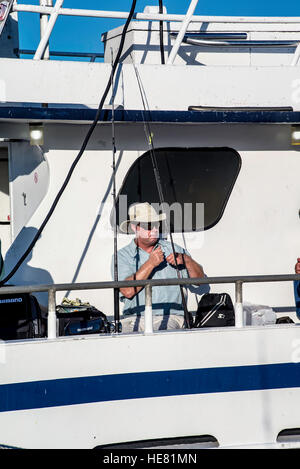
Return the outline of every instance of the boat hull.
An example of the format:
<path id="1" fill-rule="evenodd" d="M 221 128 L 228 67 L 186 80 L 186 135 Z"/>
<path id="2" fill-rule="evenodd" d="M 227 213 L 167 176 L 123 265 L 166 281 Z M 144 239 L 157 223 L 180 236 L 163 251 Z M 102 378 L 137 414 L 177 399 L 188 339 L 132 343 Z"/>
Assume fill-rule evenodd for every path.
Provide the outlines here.
<path id="1" fill-rule="evenodd" d="M 119 443 L 128 444 L 132 442 L 209 435 L 218 442 L 219 447 L 263 445 L 276 445 L 279 432 L 300 427 L 300 413 L 298 404 L 300 397 L 300 350 L 300 330 L 296 324 L 272 326 L 160 332 L 148 335 L 138 334 L 83 336 L 76 338 L 43 339 L 2 343 L 0 399 L 0 441 L 2 445 L 23 448 L 91 448 Z"/>

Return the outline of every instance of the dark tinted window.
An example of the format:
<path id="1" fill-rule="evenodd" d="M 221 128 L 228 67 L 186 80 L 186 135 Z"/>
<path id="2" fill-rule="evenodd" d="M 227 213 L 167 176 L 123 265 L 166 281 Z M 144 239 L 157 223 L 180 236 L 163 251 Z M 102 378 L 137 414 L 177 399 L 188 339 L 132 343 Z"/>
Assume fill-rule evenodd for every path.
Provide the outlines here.
<path id="1" fill-rule="evenodd" d="M 165 148 L 154 150 L 161 180 L 164 199 L 167 204 L 179 203 L 182 208 L 183 216 L 189 216 L 192 220 L 190 228 L 183 230 L 188 231 L 208 229 L 217 223 L 221 218 L 241 166 L 241 160 L 239 155 L 235 150 L 228 148 Z M 127 195 L 127 206 L 139 202 L 159 203 L 159 197 L 153 170 L 150 151 L 137 159 L 130 169 L 125 179 L 119 195 Z M 197 205 L 204 204 L 204 226 L 198 226 L 196 210 Z M 171 209 L 170 223 L 172 231 L 182 231 L 182 223 L 177 224 Z M 117 213 L 119 223 L 123 221 L 124 213 Z"/>

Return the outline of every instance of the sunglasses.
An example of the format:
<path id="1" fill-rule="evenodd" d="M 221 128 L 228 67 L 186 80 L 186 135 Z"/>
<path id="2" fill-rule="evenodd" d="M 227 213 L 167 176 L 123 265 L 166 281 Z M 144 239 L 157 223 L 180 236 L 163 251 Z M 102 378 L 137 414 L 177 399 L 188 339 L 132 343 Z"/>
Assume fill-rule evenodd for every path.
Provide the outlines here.
<path id="1" fill-rule="evenodd" d="M 159 222 L 155 222 L 149 223 L 141 222 L 137 225 L 139 226 L 143 229 L 149 231 L 153 230 L 154 229 L 159 229 L 160 225 L 160 223 Z"/>

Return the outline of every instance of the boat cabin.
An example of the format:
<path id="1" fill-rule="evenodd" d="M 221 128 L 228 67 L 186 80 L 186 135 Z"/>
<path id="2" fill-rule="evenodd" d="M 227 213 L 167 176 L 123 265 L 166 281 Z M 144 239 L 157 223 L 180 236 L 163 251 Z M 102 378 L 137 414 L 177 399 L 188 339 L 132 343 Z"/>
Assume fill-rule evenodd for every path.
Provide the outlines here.
<path id="1" fill-rule="evenodd" d="M 298 277 L 293 269 L 300 254 L 300 151 L 300 18 L 224 18 L 193 15 L 197 2 L 192 1 L 186 15 L 174 15 L 150 6 L 133 16 L 127 25 L 128 13 L 109 12 L 110 17 L 124 17 L 124 24 L 102 34 L 104 54 L 52 51 L 47 44 L 58 15 L 104 15 L 96 10 L 82 11 L 64 8 L 62 0 L 57 0 L 55 8 L 42 2 L 40 6 L 6 2 L 10 9 L 0 30 L 0 236 L 4 261 L 0 299 L 7 308 L 9 298 L 18 298 L 9 304 L 13 315 L 20 295 L 34 295 L 46 320 L 43 336 L 1 341 L 0 346 L 0 443 L 12 447 L 97 447 L 180 438 L 186 442 L 224 447 L 260 447 L 299 446 L 300 420 L 298 409 L 300 383 L 299 358 L 299 332 L 294 290 Z M 161 235 L 187 250 L 205 271 L 206 278 L 124 281 L 113 276 L 115 253 L 129 244 L 135 236 L 119 230 L 133 203 L 148 202 L 167 214 L 168 228 Z M 204 293 L 229 294 L 234 306 L 235 322 L 232 326 L 153 331 L 153 289 L 181 284 L 186 289 L 188 310 L 194 317 Z M 124 284 L 146 288 L 145 331 L 126 335 L 117 329 L 123 306 L 117 294 Z M 66 312 L 91 306 L 104 314 L 109 324 L 91 334 L 87 329 L 67 334 L 58 319 L 63 300 Z M 21 50 L 17 36 L 18 15 L 31 12 L 41 15 L 41 38 L 36 51 Z M 178 421 L 178 406 L 185 418 Z"/>

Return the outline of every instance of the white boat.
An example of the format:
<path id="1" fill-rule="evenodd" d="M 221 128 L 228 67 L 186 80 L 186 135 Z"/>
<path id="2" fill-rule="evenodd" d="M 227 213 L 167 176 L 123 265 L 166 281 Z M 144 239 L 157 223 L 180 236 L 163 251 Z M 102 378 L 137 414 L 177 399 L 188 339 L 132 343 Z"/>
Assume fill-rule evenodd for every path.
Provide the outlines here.
<path id="1" fill-rule="evenodd" d="M 300 219 L 299 172 L 300 78 L 300 18 L 266 18 L 206 17 L 193 15 L 197 1 L 192 1 L 186 15 L 176 15 L 150 7 L 143 12 L 135 13 L 129 25 L 116 74 L 86 148 L 39 239 L 17 271 L 0 290 L 0 295 L 32 291 L 48 314 L 47 337 L 4 341 L 0 342 L 0 444 L 7 447 L 26 448 L 162 447 L 177 448 L 287 448 L 300 446 L 300 332 L 293 291 L 294 266 L 299 253 Z M 0 37 L 0 222 L 0 237 L 7 276 L 39 231 L 88 133 L 110 77 L 122 36 L 123 26 L 102 34 L 105 47 L 104 62 L 90 61 L 48 60 L 62 51 L 49 52 L 46 45 L 58 15 L 107 16 L 127 18 L 129 13 L 64 9 L 62 0 L 53 6 L 13 4 Z M 148 306 L 146 333 L 111 333 L 58 336 L 55 306 L 66 296 L 89 302 L 114 320 L 113 289 L 122 284 L 112 282 L 111 264 L 114 253 L 114 233 L 111 225 L 112 191 L 115 174 L 117 196 L 126 195 L 128 203 L 153 196 L 152 202 L 159 202 L 149 182 L 149 156 L 153 148 L 162 166 L 161 178 L 169 199 L 187 211 L 187 204 L 204 203 L 204 223 L 173 234 L 176 243 L 186 247 L 196 261 L 203 264 L 207 278 L 193 281 L 198 289 L 188 295 L 188 310 L 194 312 L 207 284 L 212 292 L 228 292 L 235 303 L 236 324 L 232 327 L 152 331 L 152 306 Z M 42 15 L 41 41 L 31 60 L 18 58 L 17 13 L 31 10 Z M 289 316 L 293 323 L 254 323 L 245 313 L 247 309 L 272 311 L 276 317 Z M 118 233 L 118 249 L 130 243 L 132 236 Z M 163 56 L 162 62 L 159 21 L 163 21 Z M 156 281 L 147 281 L 149 298 Z M 169 158 L 172 175 L 162 168 Z M 112 171 L 114 135 L 116 171 Z M 32 130 L 38 131 L 38 140 L 32 141 Z"/>

